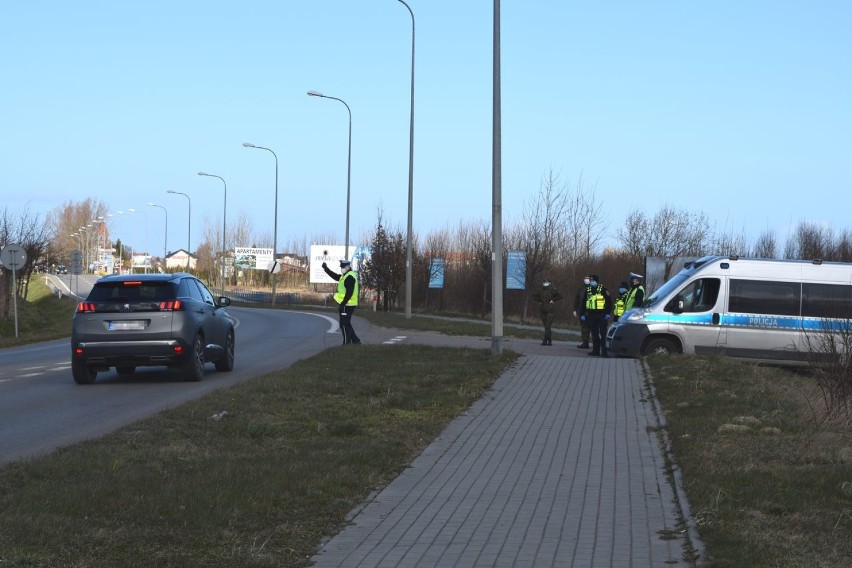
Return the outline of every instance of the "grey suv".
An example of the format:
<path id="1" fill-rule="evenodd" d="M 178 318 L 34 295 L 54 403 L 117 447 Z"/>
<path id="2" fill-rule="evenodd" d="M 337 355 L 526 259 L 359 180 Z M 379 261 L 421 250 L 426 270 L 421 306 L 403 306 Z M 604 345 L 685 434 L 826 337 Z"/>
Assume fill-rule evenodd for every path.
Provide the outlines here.
<path id="1" fill-rule="evenodd" d="M 227 296 L 216 299 L 201 281 L 187 273 L 119 275 L 101 277 L 94 285 L 87 298 L 78 304 L 73 320 L 71 341 L 73 378 L 77 384 L 92 384 L 97 374 L 114 366 L 118 374 L 130 376 L 139 366 L 165 366 L 180 370 L 186 381 L 198 381 L 203 379 L 205 362 L 214 362 L 217 371 L 230 371 L 234 368 L 235 348 L 234 321 L 224 308 L 231 304 Z"/>

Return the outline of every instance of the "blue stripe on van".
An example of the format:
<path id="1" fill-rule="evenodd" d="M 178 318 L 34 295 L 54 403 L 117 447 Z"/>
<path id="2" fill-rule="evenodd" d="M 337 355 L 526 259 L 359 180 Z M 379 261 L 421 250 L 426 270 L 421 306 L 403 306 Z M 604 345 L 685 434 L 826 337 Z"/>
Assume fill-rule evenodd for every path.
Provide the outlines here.
<path id="1" fill-rule="evenodd" d="M 797 330 L 801 328 L 801 318 L 792 316 L 782 316 L 749 314 L 726 314 L 721 316 L 720 324 L 733 327 L 764 328 Z"/>
<path id="2" fill-rule="evenodd" d="M 720 316 L 720 321 L 718 325 L 743 328 L 797 330 L 802 329 L 809 331 L 852 331 L 852 321 L 843 319 L 803 318 L 792 316 L 782 316 L 751 314 L 725 314 Z M 714 325 L 712 321 L 713 313 L 687 314 L 667 314 L 647 314 L 644 319 L 645 322 L 657 322 L 692 325 Z"/>
<path id="3" fill-rule="evenodd" d="M 677 323 L 699 325 L 712 325 L 712 313 L 701 313 L 699 314 L 680 314 L 676 315 L 672 314 L 649 314 L 645 315 L 644 320 L 647 322 Z"/>

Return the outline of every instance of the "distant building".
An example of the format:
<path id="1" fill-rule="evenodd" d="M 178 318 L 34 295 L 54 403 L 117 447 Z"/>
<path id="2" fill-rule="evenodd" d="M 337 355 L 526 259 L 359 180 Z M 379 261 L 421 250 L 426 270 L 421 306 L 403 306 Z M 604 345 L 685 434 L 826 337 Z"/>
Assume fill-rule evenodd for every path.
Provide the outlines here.
<path id="1" fill-rule="evenodd" d="M 189 265 L 191 270 L 195 270 L 197 261 L 196 255 L 189 253 L 183 249 L 179 249 L 173 252 L 172 252 L 166 256 L 166 270 L 177 269 L 186 269 L 187 265 L 187 258 L 189 258 Z"/>

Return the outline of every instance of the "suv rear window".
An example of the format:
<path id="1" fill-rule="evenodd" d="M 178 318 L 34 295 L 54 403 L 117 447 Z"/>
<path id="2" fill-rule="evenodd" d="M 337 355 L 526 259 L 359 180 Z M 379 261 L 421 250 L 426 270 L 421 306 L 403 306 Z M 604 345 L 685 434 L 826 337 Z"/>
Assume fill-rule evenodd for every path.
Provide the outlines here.
<path id="1" fill-rule="evenodd" d="M 172 285 L 167 282 L 150 282 L 127 281 L 123 282 L 112 282 L 95 284 L 87 299 L 91 302 L 161 302 L 175 299 Z"/>

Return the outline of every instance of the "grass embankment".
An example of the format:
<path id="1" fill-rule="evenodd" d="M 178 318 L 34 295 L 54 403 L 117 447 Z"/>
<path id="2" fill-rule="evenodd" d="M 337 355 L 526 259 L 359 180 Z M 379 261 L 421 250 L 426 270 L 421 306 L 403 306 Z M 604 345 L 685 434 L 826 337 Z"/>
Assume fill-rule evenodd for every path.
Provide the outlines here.
<path id="1" fill-rule="evenodd" d="M 699 534 L 705 543 L 709 566 L 741 567 L 746 566 L 798 566 L 843 567 L 852 565 L 852 440 L 847 431 L 820 418 L 820 396 L 805 372 L 743 364 L 727 359 L 679 356 L 649 359 L 657 395 L 666 414 L 668 430 Z"/>
<path id="2" fill-rule="evenodd" d="M 508 353 L 497 360 L 486 350 L 364 345 L 355 348 L 340 346 L 279 373 L 271 374 L 210 395 L 99 439 L 70 447 L 43 458 L 11 464 L 0 471 L 0 566 L 53 566 L 76 567 L 127 566 L 303 566 L 324 537 L 336 533 L 347 514 L 373 491 L 393 479 L 452 419 L 469 407 L 515 357 Z"/>
<path id="3" fill-rule="evenodd" d="M 15 334 L 15 316 L 11 306 L 8 320 L 0 316 L 0 347 L 5 347 L 63 338 L 70 336 L 72 319 L 77 302 L 66 296 L 59 299 L 45 283 L 45 278 L 42 274 L 30 280 L 27 301 L 17 301 L 18 338 Z"/>

